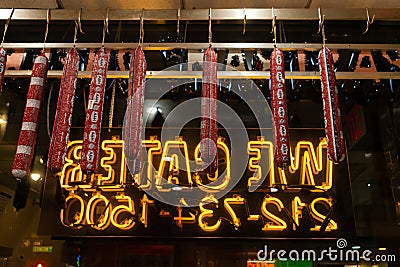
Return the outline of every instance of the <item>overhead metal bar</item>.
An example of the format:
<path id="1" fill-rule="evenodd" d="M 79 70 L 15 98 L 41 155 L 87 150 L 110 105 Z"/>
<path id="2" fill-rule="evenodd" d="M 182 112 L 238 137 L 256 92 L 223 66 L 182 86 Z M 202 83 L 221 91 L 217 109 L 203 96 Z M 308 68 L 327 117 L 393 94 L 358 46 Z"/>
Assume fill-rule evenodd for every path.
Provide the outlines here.
<path id="1" fill-rule="evenodd" d="M 274 8 L 274 13 L 279 20 L 318 20 L 318 9 L 282 8 Z M 321 10 L 327 20 L 366 20 L 366 13 L 364 8 L 347 8 L 337 9 L 327 8 Z M 12 20 L 46 20 L 46 10 L 34 9 L 16 9 Z M 376 20 L 400 21 L 400 8 L 372 8 L 368 11 L 375 16 Z M 243 20 L 243 9 L 212 9 L 212 20 Z M 143 17 L 147 20 L 177 20 L 177 10 L 173 9 L 166 9 L 164 10 L 144 10 Z M 142 10 L 109 10 L 108 16 L 109 20 L 139 20 Z M 191 10 L 181 9 L 180 16 L 180 20 L 208 20 L 209 9 L 189 9 Z M 272 20 L 272 9 L 260 8 L 246 8 L 246 16 L 248 20 Z M 55 9 L 51 11 L 52 20 L 74 20 L 78 18 L 79 10 Z M 102 10 L 82 10 L 81 20 L 103 20 L 106 15 L 106 9 Z M 0 19 L 8 19 L 11 9 L 0 9 Z"/>
<path id="2" fill-rule="evenodd" d="M 336 78 L 340 80 L 346 79 L 353 80 L 366 80 L 389 79 L 393 79 L 400 80 L 400 72 L 336 72 Z M 167 79 L 167 78 L 180 79 L 187 79 L 202 78 L 202 71 L 164 71 L 160 72 L 156 71 L 146 71 L 146 78 Z M 242 79 L 246 78 L 255 79 L 270 79 L 269 71 L 218 71 L 218 79 Z M 286 79 L 320 79 L 319 72 L 285 72 Z M 5 70 L 5 77 L 28 78 L 31 74 L 31 70 Z M 128 78 L 128 71 L 107 71 L 107 78 Z M 49 70 L 47 77 L 50 78 L 62 78 L 62 70 Z M 91 71 L 78 71 L 78 78 L 91 78 Z"/>
<path id="3" fill-rule="evenodd" d="M 143 43 L 142 48 L 145 50 L 171 50 L 175 48 L 185 48 L 191 50 L 198 50 L 207 48 L 210 45 L 207 43 Z M 333 50 L 345 49 L 358 50 L 371 50 L 375 49 L 382 50 L 400 50 L 400 44 L 328 44 L 326 46 Z M 213 48 L 218 49 L 229 49 L 233 53 L 236 48 L 239 53 L 242 49 L 249 50 L 274 48 L 274 43 L 213 43 Z M 276 46 L 282 50 L 319 50 L 323 44 L 319 43 L 277 43 Z M 10 49 L 21 50 L 29 48 L 42 48 L 44 43 L 4 43 L 4 49 Z M 137 43 L 105 43 L 104 46 L 109 49 L 122 50 L 128 50 L 137 46 Z M 70 48 L 75 44 L 71 43 L 46 43 L 46 49 L 57 48 Z M 92 49 L 101 47 L 102 43 L 76 43 L 77 49 L 81 49 L 88 48 Z"/>

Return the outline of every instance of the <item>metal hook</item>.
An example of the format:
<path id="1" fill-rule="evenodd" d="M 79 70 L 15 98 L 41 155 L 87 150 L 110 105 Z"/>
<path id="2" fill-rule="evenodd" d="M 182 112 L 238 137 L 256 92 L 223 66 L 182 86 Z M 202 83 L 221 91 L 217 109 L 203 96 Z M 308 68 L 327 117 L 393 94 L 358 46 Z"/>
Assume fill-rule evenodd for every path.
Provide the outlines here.
<path id="1" fill-rule="evenodd" d="M 73 43 L 73 47 L 75 47 L 77 39 L 77 34 L 79 26 L 77 20 L 74 20 L 75 27 L 74 28 L 74 34 Z"/>
<path id="2" fill-rule="evenodd" d="M 109 8 L 107 8 L 106 11 L 106 16 L 104 21 L 103 22 L 103 33 L 102 42 L 102 46 L 104 46 L 105 36 L 106 32 L 108 34 L 110 34 L 108 27 L 109 13 Z"/>
<path id="3" fill-rule="evenodd" d="M 47 10 L 46 26 L 45 34 L 43 44 L 43 52 L 44 54 L 46 39 L 47 41 L 48 31 L 49 25 L 51 18 L 50 9 Z"/>
<path id="4" fill-rule="evenodd" d="M 319 22 L 319 29 L 317 33 L 318 35 L 321 32 L 322 33 L 323 45 L 325 45 L 326 38 L 325 37 L 324 25 L 325 19 L 325 15 L 322 15 L 321 10 L 321 8 L 318 8 Z"/>
<path id="5" fill-rule="evenodd" d="M 142 9 L 140 17 L 140 27 L 139 31 L 140 29 L 139 38 L 139 45 L 142 44 L 143 44 L 144 36 L 144 9 Z"/>
<path id="6" fill-rule="evenodd" d="M 366 29 L 362 34 L 364 34 L 368 32 L 369 31 L 369 27 L 372 23 L 373 25 L 373 23 L 375 19 L 375 13 L 372 17 L 372 20 L 370 17 L 368 8 L 366 8 L 367 19 L 366 24 L 367 24 Z"/>
<path id="7" fill-rule="evenodd" d="M 81 34 L 85 34 L 82 29 L 81 20 L 82 8 L 80 8 L 78 16 L 78 22 L 79 30 Z"/>
<path id="8" fill-rule="evenodd" d="M 78 28 L 81 34 L 85 34 L 82 29 L 81 22 L 81 13 L 82 9 L 80 9 L 78 17 L 78 20 L 74 20 L 75 25 L 74 30 L 75 30 L 74 33 L 74 39 L 73 39 L 74 41 L 73 46 L 75 47 L 77 39 Z"/>
<path id="9" fill-rule="evenodd" d="M 276 31 L 276 15 L 274 13 L 274 9 L 272 6 L 272 26 L 271 33 L 275 34 L 274 35 L 274 36 L 273 42 L 274 40 L 274 45 L 275 47 L 277 42 Z"/>
<path id="10" fill-rule="evenodd" d="M 50 9 L 47 10 L 47 15 L 46 20 L 47 24 L 49 24 L 51 19 L 51 16 Z"/>
<path id="11" fill-rule="evenodd" d="M 181 18 L 180 12 L 180 8 L 178 8 L 177 13 L 177 36 L 179 35 L 180 29 L 180 16 Z"/>
<path id="12" fill-rule="evenodd" d="M 6 33 L 10 22 L 12 17 L 14 13 L 14 8 L 12 8 L 11 13 L 5 24 L 4 29 L 3 36 L 1 44 L 1 47 L 3 47 L 4 42 Z"/>
<path id="13" fill-rule="evenodd" d="M 321 10 L 322 9 L 318 8 L 319 24 L 319 29 L 317 33 L 318 35 L 321 32 L 324 26 L 325 19 L 325 15 L 323 15 L 321 14 Z"/>
<path id="14" fill-rule="evenodd" d="M 211 21 L 212 23 L 211 16 L 211 8 L 209 8 L 209 34 L 208 38 L 209 44 L 211 47 L 212 39 L 212 25 Z"/>
<path id="15" fill-rule="evenodd" d="M 247 24 L 246 19 L 247 17 L 245 8 L 243 8 L 243 13 L 244 17 L 243 22 L 243 33 L 241 34 L 245 35 L 246 31 L 246 22 Z"/>

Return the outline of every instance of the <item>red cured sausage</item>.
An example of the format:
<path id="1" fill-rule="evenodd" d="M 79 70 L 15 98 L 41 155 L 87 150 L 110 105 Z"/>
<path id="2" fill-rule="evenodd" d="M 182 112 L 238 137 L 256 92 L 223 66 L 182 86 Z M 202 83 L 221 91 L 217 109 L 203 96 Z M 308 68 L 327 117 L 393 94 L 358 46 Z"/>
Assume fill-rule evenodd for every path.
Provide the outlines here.
<path id="1" fill-rule="evenodd" d="M 128 89 L 128 103 L 124 130 L 125 152 L 128 167 L 132 175 L 139 173 L 141 169 L 142 145 L 143 110 L 144 100 L 144 95 L 146 76 L 147 65 L 144 53 L 140 45 L 135 50 L 130 62 L 129 80 Z"/>
<path id="2" fill-rule="evenodd" d="M 271 102 L 274 124 L 274 162 L 276 166 L 282 168 L 290 165 L 290 148 L 288 126 L 285 80 L 284 61 L 284 54 L 278 49 L 274 47 L 271 57 L 270 77 L 271 85 Z"/>
<path id="3" fill-rule="evenodd" d="M 333 60 L 331 51 L 324 45 L 319 54 L 319 63 L 322 93 L 325 125 L 325 129 L 327 144 L 327 150 L 329 158 L 335 163 L 338 163 L 344 159 L 345 155 L 345 150 L 342 126 L 341 122 L 337 87 L 336 82 L 335 73 L 333 67 Z"/>
<path id="4" fill-rule="evenodd" d="M 6 52 L 1 46 L 0 51 L 0 95 L 2 91 L 2 88 L 3 82 L 4 80 L 4 76 L 6 67 L 7 57 Z"/>
<path id="5" fill-rule="evenodd" d="M 201 104 L 201 114 L 200 137 L 200 155 L 204 165 L 207 166 L 206 170 L 209 175 L 214 175 L 218 168 L 217 145 L 218 132 L 217 117 L 217 89 L 218 91 L 217 82 L 217 56 L 214 50 L 210 46 L 204 54 L 205 58 L 203 65 L 202 97 Z"/>
<path id="6" fill-rule="evenodd" d="M 35 146 L 37 134 L 41 103 L 45 82 L 46 82 L 48 66 L 48 60 L 45 55 L 41 53 L 35 60 L 33 65 L 29 89 L 28 91 L 27 98 L 20 134 L 12 168 L 12 175 L 17 178 L 24 178 L 29 172 Z"/>
<path id="7" fill-rule="evenodd" d="M 96 54 L 94 60 L 89 91 L 88 104 L 85 122 L 81 155 L 80 166 L 83 173 L 89 175 L 95 172 L 98 166 L 98 156 L 99 152 L 101 128 L 105 89 L 107 73 L 107 69 L 109 58 L 109 53 L 102 47 Z"/>
<path id="8" fill-rule="evenodd" d="M 66 57 L 66 61 L 63 70 L 63 74 L 61 79 L 60 88 L 56 112 L 48 155 L 47 167 L 51 172 L 56 173 L 61 171 L 65 162 L 65 157 L 67 149 L 69 135 L 70 131 L 75 92 L 79 61 L 79 55 L 75 48 L 72 48 Z"/>

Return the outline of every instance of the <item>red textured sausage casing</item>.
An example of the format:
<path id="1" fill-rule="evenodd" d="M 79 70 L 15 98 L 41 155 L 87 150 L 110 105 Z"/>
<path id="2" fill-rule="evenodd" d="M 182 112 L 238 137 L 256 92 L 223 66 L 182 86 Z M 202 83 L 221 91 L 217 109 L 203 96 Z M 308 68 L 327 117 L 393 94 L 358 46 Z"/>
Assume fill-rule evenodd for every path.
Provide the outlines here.
<path id="1" fill-rule="evenodd" d="M 2 91 L 2 89 L 4 78 L 4 77 L 6 66 L 7 58 L 6 51 L 2 48 L 0 48 L 0 95 Z"/>
<path id="2" fill-rule="evenodd" d="M 128 87 L 128 104 L 125 118 L 124 135 L 126 161 L 129 169 L 132 175 L 139 173 L 141 169 L 142 145 L 143 110 L 146 75 L 147 65 L 144 52 L 139 45 L 135 50 L 130 62 L 129 80 Z"/>
<path id="3" fill-rule="evenodd" d="M 67 55 L 65 64 L 63 70 L 63 74 L 61 80 L 56 112 L 53 127 L 50 145 L 48 155 L 47 167 L 51 172 L 56 173 L 60 172 L 64 166 L 71 124 L 72 114 L 74 102 L 74 97 L 78 72 L 79 60 L 79 55 L 75 48 L 72 48 Z"/>
<path id="4" fill-rule="evenodd" d="M 200 137 L 200 156 L 208 174 L 214 176 L 218 168 L 217 140 L 218 136 L 217 111 L 217 94 L 218 90 L 217 81 L 217 56 L 214 50 L 209 46 L 204 55 L 205 59 L 203 65 L 202 97 L 201 100 L 201 114 Z"/>
<path id="5" fill-rule="evenodd" d="M 286 167 L 290 165 L 290 149 L 288 123 L 285 82 L 284 61 L 284 54 L 278 49 L 275 47 L 271 55 L 270 77 L 271 87 L 271 103 L 274 125 L 274 162 L 277 167 Z"/>
<path id="6" fill-rule="evenodd" d="M 48 60 L 44 54 L 40 54 L 35 60 L 33 65 L 31 77 L 23 119 L 16 152 L 12 169 L 12 175 L 17 178 L 24 178 L 29 172 L 35 146 L 40 115 L 40 108 L 45 84 L 47 76 L 48 64 Z"/>
<path id="7" fill-rule="evenodd" d="M 333 67 L 333 60 L 331 51 L 325 46 L 319 51 L 319 63 L 320 73 L 323 104 L 325 127 L 328 157 L 335 163 L 338 163 L 344 159 L 345 155 L 345 149 L 343 133 L 340 112 L 338 96 L 338 90 L 337 90 L 335 73 Z"/>
<path id="8" fill-rule="evenodd" d="M 89 175 L 95 172 L 98 166 L 98 162 L 101 128 L 105 89 L 109 57 L 109 53 L 102 47 L 96 54 L 94 60 L 93 68 L 91 76 L 91 81 L 89 90 L 88 103 L 85 122 L 81 155 L 80 166 L 83 173 Z"/>

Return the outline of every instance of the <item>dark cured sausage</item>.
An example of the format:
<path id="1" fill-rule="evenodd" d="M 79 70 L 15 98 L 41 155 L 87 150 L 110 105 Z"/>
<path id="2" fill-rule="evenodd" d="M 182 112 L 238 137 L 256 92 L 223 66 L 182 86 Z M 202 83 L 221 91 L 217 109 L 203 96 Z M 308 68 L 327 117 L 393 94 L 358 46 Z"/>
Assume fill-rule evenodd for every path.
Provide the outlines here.
<path id="1" fill-rule="evenodd" d="M 344 159 L 345 155 L 345 150 L 342 126 L 341 122 L 337 87 L 335 73 L 333 67 L 333 60 L 331 51 L 324 45 L 319 54 L 319 63 L 323 104 L 324 113 L 325 129 L 327 144 L 327 150 L 329 158 L 335 163 L 338 163 Z"/>
<path id="2" fill-rule="evenodd" d="M 276 166 L 282 168 L 290 165 L 290 148 L 288 126 L 286 95 L 285 81 L 284 62 L 284 54 L 278 49 L 274 48 L 271 57 L 270 77 L 271 85 L 271 102 L 274 124 L 274 162 Z"/>
<path id="3" fill-rule="evenodd" d="M 209 166 L 205 169 L 209 175 L 213 176 L 218 169 L 217 144 L 218 133 L 217 116 L 217 92 L 218 88 L 217 83 L 217 56 L 214 50 L 209 46 L 204 55 L 205 59 L 203 65 L 202 97 L 201 102 L 201 114 L 200 137 L 200 155 L 204 166 Z"/>
<path id="4" fill-rule="evenodd" d="M 6 51 L 2 48 L 0 48 L 0 95 L 2 91 L 3 80 L 4 82 L 4 77 L 6 66 L 7 58 Z"/>
<path id="5" fill-rule="evenodd" d="M 41 53 L 35 60 L 33 65 L 29 89 L 28 91 L 27 98 L 20 134 L 12 168 L 12 175 L 17 178 L 24 178 L 29 172 L 36 142 L 37 133 L 40 114 L 40 109 L 43 93 L 45 82 L 46 82 L 48 66 L 48 60 L 45 55 Z"/>
<path id="6" fill-rule="evenodd" d="M 147 65 L 144 53 L 140 45 L 135 50 L 130 62 L 129 80 L 128 89 L 128 104 L 125 119 L 124 135 L 125 151 L 128 168 L 133 176 L 141 171 L 142 144 L 143 110 L 144 100 L 144 95 L 146 76 Z"/>
<path id="7" fill-rule="evenodd" d="M 66 61 L 63 70 L 63 75 L 61 79 L 60 88 L 56 112 L 48 155 L 47 167 L 51 172 L 56 173 L 61 171 L 65 162 L 65 158 L 68 142 L 71 124 L 72 115 L 78 70 L 79 62 L 79 55 L 75 48 L 72 48 L 66 57 Z"/>
<path id="8" fill-rule="evenodd" d="M 95 55 L 89 91 L 88 104 L 85 123 L 81 156 L 80 165 L 82 172 L 87 175 L 93 174 L 96 170 L 98 166 L 98 161 L 100 141 L 101 128 L 105 89 L 107 73 L 107 69 L 109 58 L 109 53 L 102 47 Z"/>

